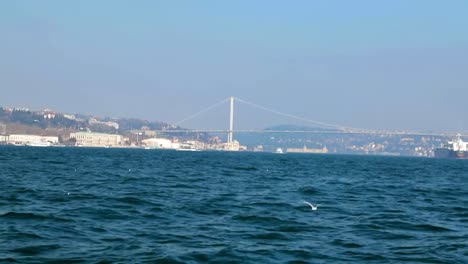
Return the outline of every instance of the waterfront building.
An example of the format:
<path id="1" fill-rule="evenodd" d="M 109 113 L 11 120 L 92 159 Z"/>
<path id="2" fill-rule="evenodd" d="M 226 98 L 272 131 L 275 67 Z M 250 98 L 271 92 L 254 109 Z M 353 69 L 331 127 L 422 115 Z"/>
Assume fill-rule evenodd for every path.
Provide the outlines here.
<path id="1" fill-rule="evenodd" d="M 59 140 L 57 136 L 42 136 L 38 135 L 20 134 L 12 134 L 7 137 L 7 139 L 8 143 L 15 144 L 28 144 L 43 143 L 58 144 Z"/>
<path id="2" fill-rule="evenodd" d="M 76 140 L 76 146 L 80 146 L 101 147 L 113 147 L 122 145 L 123 139 L 121 135 L 101 133 L 89 132 L 77 132 L 75 133 L 70 133 L 70 138 Z"/>
<path id="3" fill-rule="evenodd" d="M 176 149 L 179 145 L 178 143 L 176 147 L 175 145 L 171 140 L 164 138 L 148 138 L 150 139 L 146 139 L 142 140 L 143 145 L 144 145 L 151 148 L 166 149 Z"/>
<path id="4" fill-rule="evenodd" d="M 233 140 L 230 142 L 228 142 L 223 145 L 224 146 L 223 150 L 228 151 L 237 151 L 241 150 L 241 146 L 239 142 L 237 140 Z"/>

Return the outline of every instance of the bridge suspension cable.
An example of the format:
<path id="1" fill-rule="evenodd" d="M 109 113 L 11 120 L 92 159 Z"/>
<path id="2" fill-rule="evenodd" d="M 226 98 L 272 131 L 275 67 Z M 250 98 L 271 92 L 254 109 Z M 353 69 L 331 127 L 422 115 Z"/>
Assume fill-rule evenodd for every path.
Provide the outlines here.
<path id="1" fill-rule="evenodd" d="M 382 131 L 365 129 L 361 129 L 343 126 L 317 121 L 287 113 L 282 112 L 235 97 L 232 98 L 237 101 L 256 108 L 282 116 L 318 125 L 325 127 L 338 129 L 340 131 L 327 131 L 315 130 L 293 131 L 290 130 L 286 131 L 282 130 L 278 131 L 274 130 L 235 130 L 236 133 L 279 133 L 332 133 L 355 134 L 375 134 L 398 135 L 408 135 L 431 136 L 453 136 L 457 133 L 436 133 L 428 132 L 424 133 L 420 132 L 402 131 Z M 227 133 L 234 132 L 231 130 L 218 129 L 206 130 L 197 130 L 175 129 L 168 130 L 164 129 L 162 130 L 157 130 L 157 132 L 168 133 L 203 133 L 201 132 L 210 133 Z M 228 97 L 181 120 L 172 124 L 176 126 L 211 110 L 216 107 L 232 99 Z M 467 133 L 461 136 L 465 136 L 468 137 Z"/>
<path id="2" fill-rule="evenodd" d="M 251 106 L 269 112 L 286 117 L 287 117 L 301 121 L 311 123 L 322 126 L 331 128 L 335 128 L 340 130 L 359 131 L 366 131 L 366 130 L 348 127 L 317 121 L 302 117 L 282 112 L 263 106 L 250 102 L 247 101 L 236 97 L 235 99 L 240 102 Z"/>
<path id="3" fill-rule="evenodd" d="M 207 112 L 212 109 L 228 101 L 230 98 L 228 97 L 202 110 L 181 120 L 172 124 L 175 126 L 179 126 L 178 125 L 194 118 L 202 114 Z"/>

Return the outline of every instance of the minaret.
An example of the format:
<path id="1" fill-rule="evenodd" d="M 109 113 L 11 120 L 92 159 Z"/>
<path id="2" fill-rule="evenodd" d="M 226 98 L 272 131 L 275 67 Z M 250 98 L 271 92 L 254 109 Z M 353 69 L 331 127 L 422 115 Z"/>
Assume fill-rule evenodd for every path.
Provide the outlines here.
<path id="1" fill-rule="evenodd" d="M 233 138 L 233 134 L 234 116 L 234 98 L 232 95 L 230 98 L 230 126 L 228 136 L 228 143 L 230 147 L 232 146 Z"/>

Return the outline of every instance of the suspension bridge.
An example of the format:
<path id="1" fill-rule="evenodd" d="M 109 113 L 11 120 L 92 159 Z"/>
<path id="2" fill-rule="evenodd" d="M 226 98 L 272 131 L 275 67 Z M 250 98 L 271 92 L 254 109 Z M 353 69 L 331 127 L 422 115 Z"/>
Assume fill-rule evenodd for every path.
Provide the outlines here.
<path id="1" fill-rule="evenodd" d="M 443 133 L 436 133 L 412 131 L 399 131 L 377 130 L 357 128 L 328 123 L 307 118 L 283 112 L 239 98 L 232 96 L 222 100 L 191 115 L 179 121 L 172 124 L 172 128 L 168 129 L 158 130 L 154 132 L 165 133 L 204 133 L 227 134 L 227 140 L 230 144 L 234 138 L 234 133 L 292 133 L 315 134 L 360 134 L 379 135 L 424 136 L 436 136 L 453 137 L 457 135 L 468 136 L 468 134 L 463 134 L 451 132 Z M 281 130 L 259 129 L 244 129 L 234 130 L 234 109 L 235 103 L 241 103 L 266 112 L 298 121 L 320 128 L 321 129 L 293 130 Z M 230 109 L 229 114 L 229 129 L 180 129 L 180 125 L 200 116 L 221 105 L 226 103 L 229 102 Z"/>

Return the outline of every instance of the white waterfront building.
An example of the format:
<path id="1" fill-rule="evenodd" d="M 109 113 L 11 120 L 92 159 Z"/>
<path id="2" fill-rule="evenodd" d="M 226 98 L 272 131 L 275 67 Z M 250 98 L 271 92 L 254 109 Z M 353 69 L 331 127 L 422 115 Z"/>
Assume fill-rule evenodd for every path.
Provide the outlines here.
<path id="1" fill-rule="evenodd" d="M 78 132 L 74 133 L 70 133 L 70 139 L 76 139 L 76 146 L 102 147 L 110 147 L 121 146 L 123 141 L 123 136 L 115 134 L 98 133 L 92 132 Z"/>
<path id="2" fill-rule="evenodd" d="M 151 138 L 143 140 L 142 139 L 142 143 L 146 146 L 150 148 L 167 149 L 175 149 L 179 148 L 179 143 L 172 142 L 171 140 L 164 138 Z"/>
<path id="3" fill-rule="evenodd" d="M 6 136 L 6 140 L 8 143 L 20 145 L 22 144 L 27 145 L 41 143 L 59 144 L 59 138 L 56 136 L 42 136 L 38 135 L 20 134 L 12 134 L 8 136 Z"/>

